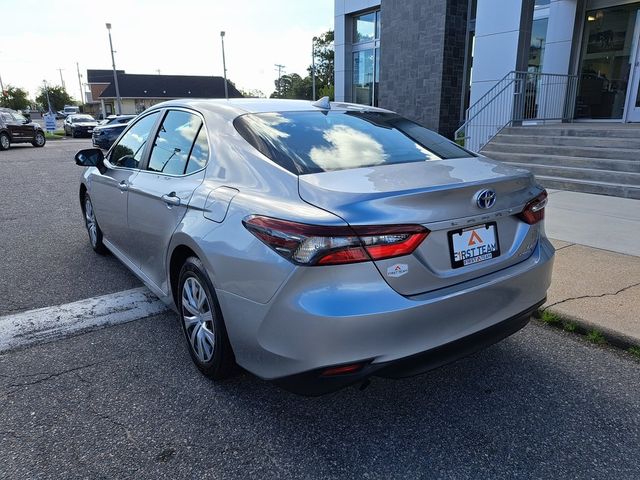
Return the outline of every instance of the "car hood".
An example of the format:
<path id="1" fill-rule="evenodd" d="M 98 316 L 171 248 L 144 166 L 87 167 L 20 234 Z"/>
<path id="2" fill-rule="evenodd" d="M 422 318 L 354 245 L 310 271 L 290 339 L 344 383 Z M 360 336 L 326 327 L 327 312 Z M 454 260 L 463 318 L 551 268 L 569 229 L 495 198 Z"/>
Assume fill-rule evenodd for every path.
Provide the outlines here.
<path id="1" fill-rule="evenodd" d="M 71 124 L 74 126 L 88 127 L 93 126 L 97 126 L 97 122 L 78 122 Z"/>

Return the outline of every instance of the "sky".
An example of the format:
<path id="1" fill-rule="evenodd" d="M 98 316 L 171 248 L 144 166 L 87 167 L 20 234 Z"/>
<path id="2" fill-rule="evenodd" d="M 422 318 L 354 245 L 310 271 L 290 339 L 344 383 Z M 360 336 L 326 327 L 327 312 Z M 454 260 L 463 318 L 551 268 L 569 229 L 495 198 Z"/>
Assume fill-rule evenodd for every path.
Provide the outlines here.
<path id="1" fill-rule="evenodd" d="M 86 83 L 86 69 L 111 69 L 111 61 L 106 23 L 110 21 L 117 69 L 128 73 L 149 74 L 154 73 L 184 75 L 223 75 L 220 31 L 225 30 L 225 52 L 228 78 L 240 89 L 259 89 L 268 96 L 273 90 L 277 72 L 275 64 L 285 65 L 284 73 L 298 73 L 304 76 L 311 61 L 311 46 L 313 37 L 333 28 L 333 0 L 112 0 L 105 2 L 86 0 L 0 0 L 2 19 L 0 26 L 0 77 L 5 87 L 10 85 L 27 89 L 33 98 L 44 80 L 53 85 L 60 85 L 60 68 L 68 92 L 76 99 L 80 93 L 76 62 Z"/>

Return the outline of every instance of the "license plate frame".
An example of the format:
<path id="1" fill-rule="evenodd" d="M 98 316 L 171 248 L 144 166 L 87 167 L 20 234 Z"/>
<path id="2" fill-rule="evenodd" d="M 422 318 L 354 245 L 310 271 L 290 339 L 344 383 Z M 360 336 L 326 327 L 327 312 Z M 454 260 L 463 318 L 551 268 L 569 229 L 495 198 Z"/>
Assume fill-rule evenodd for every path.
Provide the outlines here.
<path id="1" fill-rule="evenodd" d="M 496 221 L 484 223 L 449 231 L 447 234 L 448 236 L 449 251 L 451 264 L 453 269 L 461 268 L 466 266 L 475 265 L 495 258 L 500 255 L 500 249 L 497 225 Z M 488 230 L 491 226 L 495 242 L 495 249 L 489 252 L 479 253 L 470 257 L 456 259 L 456 251 L 454 243 L 454 235 L 462 236 L 466 232 L 476 232 L 482 238 L 480 229 Z M 479 247 L 471 247 L 472 250 Z M 483 245 L 487 242 L 483 241 Z"/>

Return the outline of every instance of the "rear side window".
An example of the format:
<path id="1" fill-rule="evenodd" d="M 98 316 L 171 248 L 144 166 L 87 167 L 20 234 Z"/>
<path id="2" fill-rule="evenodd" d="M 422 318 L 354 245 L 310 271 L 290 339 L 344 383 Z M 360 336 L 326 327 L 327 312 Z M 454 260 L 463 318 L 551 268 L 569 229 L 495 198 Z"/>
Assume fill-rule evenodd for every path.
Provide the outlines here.
<path id="1" fill-rule="evenodd" d="M 305 112 L 284 112 L 245 114 L 235 119 L 234 125 L 245 140 L 274 162 L 293 173 L 302 174 L 393 164 L 475 156 L 447 139 L 417 124 L 395 114 L 382 112 L 322 111 Z"/>
<path id="2" fill-rule="evenodd" d="M 152 129 L 156 122 L 159 112 L 154 112 L 138 120 L 125 134 L 119 142 L 113 148 L 109 156 L 109 162 L 116 166 L 131 168 L 138 168 L 147 141 Z"/>
<path id="3" fill-rule="evenodd" d="M 192 153 L 196 146 L 196 138 L 198 138 L 203 126 L 202 120 L 196 115 L 182 111 L 168 111 L 159 130 L 154 143 L 147 170 L 174 175 L 181 175 L 195 171 L 203 167 L 206 163 L 206 157 L 202 158 L 202 153 L 199 148 L 195 153 L 197 160 Z M 206 143 L 206 134 L 204 139 Z"/>

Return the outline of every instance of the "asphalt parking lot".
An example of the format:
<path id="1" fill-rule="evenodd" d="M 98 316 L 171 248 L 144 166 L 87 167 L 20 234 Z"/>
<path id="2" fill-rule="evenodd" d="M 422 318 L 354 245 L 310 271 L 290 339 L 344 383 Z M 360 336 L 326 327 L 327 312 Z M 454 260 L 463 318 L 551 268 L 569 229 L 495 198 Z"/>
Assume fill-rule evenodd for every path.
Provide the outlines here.
<path id="1" fill-rule="evenodd" d="M 146 478 L 571 478 L 636 479 L 640 470 L 640 362 L 616 350 L 594 346 L 574 336 L 533 323 L 514 336 L 482 352 L 422 376 L 398 381 L 377 379 L 362 392 L 356 386 L 319 398 L 298 397 L 246 373 L 216 385 L 199 374 L 190 359 L 174 314 L 168 313 L 0 354 L 0 479 Z M 0 271 L 1 315 L 135 288 L 141 284 L 111 256 L 97 256 L 88 245 L 77 198 L 79 168 L 73 164 L 74 151 L 89 145 L 89 140 L 60 140 L 40 149 L 18 146 L 0 154 L 0 170 L 6 206 L 0 212 Z"/>

